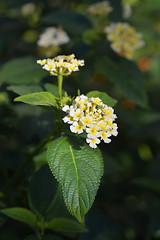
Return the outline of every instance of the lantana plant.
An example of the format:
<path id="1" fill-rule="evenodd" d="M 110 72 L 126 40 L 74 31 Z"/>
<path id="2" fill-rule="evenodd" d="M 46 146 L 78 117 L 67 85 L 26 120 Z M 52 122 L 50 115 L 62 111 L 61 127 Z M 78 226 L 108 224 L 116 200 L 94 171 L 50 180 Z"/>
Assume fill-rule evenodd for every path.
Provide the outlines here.
<path id="1" fill-rule="evenodd" d="M 17 102 L 22 102 L 34 105 L 40 105 L 55 108 L 56 125 L 54 130 L 44 142 L 47 146 L 47 160 L 51 171 L 61 186 L 65 203 L 70 213 L 77 218 L 79 222 L 85 225 L 84 217 L 93 204 L 103 173 L 103 162 L 102 155 L 97 145 L 102 141 L 109 144 L 111 135 L 117 136 L 117 125 L 114 121 L 116 116 L 112 107 L 115 105 L 116 101 L 107 94 L 103 92 L 93 91 L 86 94 L 78 94 L 78 96 L 72 97 L 62 90 L 63 77 L 67 77 L 73 72 L 79 70 L 79 67 L 84 65 L 84 60 L 77 60 L 74 54 L 67 56 L 61 55 L 51 59 L 38 60 L 37 63 L 41 65 L 43 69 L 49 71 L 50 75 L 57 76 L 58 79 L 57 96 L 54 95 L 46 91 L 42 92 L 38 92 L 20 96 L 14 99 Z M 71 128 L 67 129 L 69 124 Z"/>
<path id="2" fill-rule="evenodd" d="M 117 22 L 119 23 L 112 23 L 108 26 L 104 28 L 104 32 L 107 34 L 107 38 L 111 43 L 111 48 L 120 55 L 125 57 L 128 59 L 132 59 L 135 51 L 136 50 L 144 46 L 145 44 L 145 43 L 142 39 L 142 34 L 137 32 L 134 28 L 127 23 Z"/>

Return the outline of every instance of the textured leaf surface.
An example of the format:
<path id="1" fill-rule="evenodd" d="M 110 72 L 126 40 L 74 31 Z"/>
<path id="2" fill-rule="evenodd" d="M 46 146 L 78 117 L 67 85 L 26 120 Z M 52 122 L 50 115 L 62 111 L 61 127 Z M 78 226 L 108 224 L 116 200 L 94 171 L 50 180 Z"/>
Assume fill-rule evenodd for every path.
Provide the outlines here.
<path id="1" fill-rule="evenodd" d="M 24 95 L 37 92 L 42 92 L 43 90 L 40 86 L 36 85 L 28 85 L 30 86 L 22 85 L 19 86 L 15 85 L 11 85 L 7 87 L 7 90 L 13 91 L 15 93 L 19 95 Z"/>
<path id="2" fill-rule="evenodd" d="M 27 224 L 33 226 L 35 226 L 36 222 L 36 217 L 32 212 L 27 209 L 23 208 L 16 207 L 14 208 L 8 208 L 0 210 L 1 212 L 2 213 L 11 218 Z"/>
<path id="3" fill-rule="evenodd" d="M 37 83 L 45 76 L 47 76 L 47 73 L 42 69 L 38 65 L 33 57 L 24 57 L 22 58 L 16 58 L 11 60 L 7 62 L 1 67 L 0 72 L 0 85 L 1 83 L 18 84 L 30 84 Z"/>
<path id="4" fill-rule="evenodd" d="M 138 68 L 135 63 L 127 60 L 123 58 L 119 58 L 118 62 L 113 61 L 113 60 L 106 57 L 103 57 L 96 62 L 96 68 L 98 72 L 104 75 L 112 82 L 118 86 L 126 97 L 142 107 L 146 107 L 147 105 L 147 99 L 144 84 L 144 82 L 141 71 Z"/>
<path id="5" fill-rule="evenodd" d="M 48 162 L 52 172 L 56 179 L 61 183 L 63 192 L 64 199 L 67 207 L 71 214 L 75 216 L 83 225 L 84 223 L 84 217 L 92 205 L 100 183 L 100 179 L 103 173 L 103 160 L 100 151 L 97 149 L 93 149 L 83 142 L 76 138 L 61 137 L 50 143 L 48 147 Z"/>
<path id="6" fill-rule="evenodd" d="M 37 93 L 33 93 L 21 96 L 14 99 L 14 101 L 28 103 L 28 104 L 37 105 L 52 106 L 56 106 L 56 97 L 50 93 L 48 92 L 39 92 Z"/>
<path id="7" fill-rule="evenodd" d="M 79 34 L 81 34 L 86 30 L 92 27 L 92 24 L 86 16 L 75 12 L 69 11 L 56 11 L 58 12 L 51 13 L 43 17 L 43 21 L 48 24 L 56 24 L 61 25 L 64 29 L 70 33 Z"/>
<path id="8" fill-rule="evenodd" d="M 62 232 L 75 232 L 73 233 L 87 232 L 87 229 L 82 226 L 82 225 L 75 221 L 71 219 L 65 218 L 55 218 L 50 221 L 51 222 L 46 223 L 45 228 L 53 230 L 56 230 Z"/>
<path id="9" fill-rule="evenodd" d="M 87 93 L 87 97 L 91 98 L 92 97 L 99 97 L 103 102 L 104 103 L 109 106 L 113 107 L 117 102 L 118 101 L 114 99 L 107 94 L 108 93 L 96 91 L 92 91 Z"/>

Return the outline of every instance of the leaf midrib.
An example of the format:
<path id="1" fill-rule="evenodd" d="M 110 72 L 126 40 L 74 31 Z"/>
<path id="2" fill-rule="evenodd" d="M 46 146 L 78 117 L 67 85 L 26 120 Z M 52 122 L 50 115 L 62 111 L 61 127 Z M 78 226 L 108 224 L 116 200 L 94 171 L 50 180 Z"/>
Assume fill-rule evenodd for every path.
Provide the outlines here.
<path id="1" fill-rule="evenodd" d="M 69 147 L 71 154 L 73 162 L 75 169 L 77 181 L 78 197 L 79 204 L 80 204 L 79 195 L 80 197 L 79 190 L 79 179 L 78 170 L 76 164 L 75 158 L 73 153 L 73 149 L 72 148 L 70 144 Z"/>

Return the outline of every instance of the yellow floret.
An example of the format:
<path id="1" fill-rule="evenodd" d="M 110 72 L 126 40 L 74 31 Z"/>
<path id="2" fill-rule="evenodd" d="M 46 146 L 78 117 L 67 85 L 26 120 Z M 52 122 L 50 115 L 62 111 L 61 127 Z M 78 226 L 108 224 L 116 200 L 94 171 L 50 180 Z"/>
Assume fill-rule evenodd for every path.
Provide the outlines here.
<path id="1" fill-rule="evenodd" d="M 102 121 L 98 122 L 97 126 L 98 125 L 101 129 L 105 131 L 106 129 L 107 131 L 107 123 L 106 122 L 101 120 Z"/>

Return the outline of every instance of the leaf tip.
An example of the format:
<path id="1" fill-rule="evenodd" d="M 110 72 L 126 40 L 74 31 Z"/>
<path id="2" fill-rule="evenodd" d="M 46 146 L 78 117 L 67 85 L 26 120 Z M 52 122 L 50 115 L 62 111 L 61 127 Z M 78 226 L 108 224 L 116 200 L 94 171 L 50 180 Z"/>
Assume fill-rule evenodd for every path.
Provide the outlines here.
<path id="1" fill-rule="evenodd" d="M 84 216 L 80 216 L 80 218 L 78 218 L 78 220 L 83 226 L 84 228 L 85 226 L 85 220 Z"/>
<path id="2" fill-rule="evenodd" d="M 17 102 L 19 101 L 19 97 L 15 97 L 17 98 L 13 98 L 15 99 L 12 101 Z"/>

